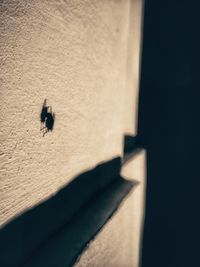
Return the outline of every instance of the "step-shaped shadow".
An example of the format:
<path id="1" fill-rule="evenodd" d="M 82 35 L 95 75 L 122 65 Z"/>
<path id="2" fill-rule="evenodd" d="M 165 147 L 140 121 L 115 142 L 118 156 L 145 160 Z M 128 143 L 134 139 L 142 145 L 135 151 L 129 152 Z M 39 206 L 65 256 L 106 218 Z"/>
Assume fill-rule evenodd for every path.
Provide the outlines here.
<path id="1" fill-rule="evenodd" d="M 56 195 L 14 219 L 0 230 L 0 250 L 1 254 L 0 259 L 0 266 L 20 266 L 29 260 L 36 251 L 63 227 L 71 220 L 73 216 L 81 210 L 86 203 L 90 203 L 97 193 L 119 178 L 121 163 L 121 158 L 119 157 L 107 162 L 99 165 L 95 168 L 79 175 L 73 179 L 71 183 L 58 192 Z"/>
<path id="2" fill-rule="evenodd" d="M 0 230 L 0 266 L 8 267 L 29 266 L 42 267 L 49 266 L 71 266 L 87 244 L 102 227 L 117 209 L 121 202 L 136 184 L 133 182 L 124 180 L 120 175 L 121 164 L 124 164 L 135 155 L 138 151 L 139 146 L 137 141 L 137 137 L 129 136 L 124 136 L 124 158 L 117 157 L 77 176 L 68 184 L 55 195 L 38 205 L 27 211 L 11 221 Z"/>
<path id="3" fill-rule="evenodd" d="M 103 189 L 74 216 L 71 221 L 50 239 L 26 262 L 21 266 L 26 267 L 53 267 L 57 266 L 62 267 L 69 267 L 74 266 L 74 264 L 79 258 L 87 247 L 88 243 L 95 238 L 96 235 L 117 210 L 124 199 L 134 187 L 135 183 L 124 179 L 118 176 L 114 181 Z"/>

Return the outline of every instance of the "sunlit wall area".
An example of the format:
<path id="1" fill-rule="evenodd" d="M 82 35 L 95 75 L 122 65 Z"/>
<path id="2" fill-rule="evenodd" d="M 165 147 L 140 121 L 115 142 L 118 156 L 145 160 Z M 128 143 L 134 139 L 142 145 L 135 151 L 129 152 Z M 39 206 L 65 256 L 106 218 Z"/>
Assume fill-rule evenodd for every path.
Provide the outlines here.
<path id="1" fill-rule="evenodd" d="M 0 226 L 3 228 L 28 211 L 33 211 L 38 205 L 56 197 L 59 191 L 67 186 L 89 170 L 92 172 L 97 165 L 105 164 L 116 158 L 123 166 L 124 148 L 124 135 L 136 136 L 137 132 L 137 108 L 139 84 L 143 3 L 142 0 L 51 0 L 34 0 L 0 1 L 0 46 L 1 50 L 0 69 L 1 88 L 0 96 Z M 122 167 L 122 176 L 141 182 L 125 200 L 109 223 L 103 229 L 89 251 L 83 257 L 84 261 L 88 261 L 87 255 L 99 248 L 105 251 L 107 246 L 112 256 L 112 243 L 121 239 L 122 232 L 126 232 L 123 236 L 123 260 L 130 266 L 129 262 L 134 262 L 134 267 L 138 265 L 139 245 L 143 213 L 144 173 L 145 152 L 140 152 L 141 158 L 133 158 L 126 167 Z M 98 191 L 98 186 L 103 184 L 98 179 L 98 175 L 94 175 L 92 184 L 84 185 L 84 191 L 93 187 Z M 97 254 L 97 261 L 91 262 L 91 267 L 95 263 L 101 264 Z M 105 179 L 114 172 L 108 170 Z M 106 235 L 105 244 L 100 245 Z M 118 234 L 116 230 L 122 226 Z M 79 260 L 78 266 L 83 263 Z M 141 165 L 134 164 L 139 161 Z M 120 172 L 115 175 L 120 177 Z M 100 171 L 102 177 L 104 173 Z"/>
<path id="2" fill-rule="evenodd" d="M 144 1 L 140 0 L 130 0 L 129 17 L 129 30 L 128 37 L 127 60 L 127 81 L 126 89 L 127 87 L 126 100 L 126 107 L 125 130 L 126 134 L 135 135 L 137 134 L 137 121 L 138 99 L 139 88 L 140 76 L 140 66 L 142 50 L 141 47 L 142 40 L 143 20 Z"/>
<path id="3" fill-rule="evenodd" d="M 15 215 L 34 205 L 53 194 L 77 174 L 102 162 L 122 154 L 122 147 L 124 127 L 128 123 L 135 133 L 134 123 L 130 119 L 130 114 L 134 113 L 133 105 L 135 101 L 132 96 L 136 93 L 136 87 L 130 86 L 130 79 L 135 80 L 138 75 L 136 71 L 128 69 L 127 76 L 127 62 L 138 62 L 138 29 L 133 26 L 133 33 L 130 33 L 130 22 L 132 17 L 135 22 L 134 13 L 131 15 L 132 1 L 82 1 L 21 1 L 1 1 L 1 37 L 0 42 L 2 54 L 1 67 L 1 128 L 1 187 L 3 191 L 1 195 L 1 223 L 5 222 Z M 44 99 L 47 99 L 47 106 L 51 106 L 55 117 L 54 129 L 43 136 L 43 131 L 40 131 L 40 114 Z M 131 108 L 124 113 L 124 106 Z M 130 51 L 134 50 L 133 55 Z"/>

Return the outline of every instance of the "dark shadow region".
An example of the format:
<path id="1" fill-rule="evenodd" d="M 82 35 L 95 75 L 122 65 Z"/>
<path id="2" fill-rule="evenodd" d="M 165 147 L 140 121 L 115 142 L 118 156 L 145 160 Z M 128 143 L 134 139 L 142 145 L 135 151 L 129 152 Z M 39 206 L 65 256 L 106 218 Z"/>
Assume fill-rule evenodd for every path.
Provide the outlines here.
<path id="1" fill-rule="evenodd" d="M 14 219 L 0 230 L 0 266 L 8 267 L 31 266 L 38 267 L 63 266 L 72 266 L 88 243 L 100 230 L 107 221 L 118 208 L 122 201 L 137 183 L 124 180 L 120 175 L 121 165 L 124 164 L 137 153 L 139 148 L 136 137 L 126 136 L 125 141 L 124 155 L 123 159 L 117 157 L 77 176 L 54 196 Z"/>
<path id="2" fill-rule="evenodd" d="M 42 109 L 40 114 L 40 118 L 41 126 L 40 131 L 44 132 L 43 133 L 43 136 L 50 131 L 53 131 L 55 119 L 55 113 L 52 112 L 52 108 L 51 106 L 47 106 L 47 99 L 45 99 L 43 103 Z"/>
<path id="3" fill-rule="evenodd" d="M 124 138 L 124 154 L 123 158 L 122 163 L 125 164 L 131 160 L 141 149 L 142 147 L 139 142 L 138 137 L 139 136 L 125 135 Z"/>
<path id="4" fill-rule="evenodd" d="M 0 230 L 0 249 L 1 253 L 0 260 L 0 266 L 8 267 L 20 266 L 25 262 L 48 240 L 67 223 L 68 223 L 75 214 L 80 211 L 85 204 L 90 202 L 91 200 L 97 193 L 110 184 L 119 176 L 121 164 L 121 158 L 118 157 L 108 162 L 99 165 L 95 168 L 80 175 L 74 178 L 72 182 L 62 189 L 57 194 L 41 204 L 31 209 L 12 221 Z"/>
<path id="5" fill-rule="evenodd" d="M 108 186 L 100 192 L 78 213 L 73 218 L 62 230 L 55 235 L 39 250 L 33 256 L 29 261 L 24 264 L 23 267 L 53 267 L 57 266 L 62 267 L 69 267 L 73 266 L 89 243 L 101 229 L 112 216 L 116 211 L 119 207 L 124 198 L 129 194 L 136 184 L 134 182 L 125 180 L 119 176 L 119 177 Z"/>

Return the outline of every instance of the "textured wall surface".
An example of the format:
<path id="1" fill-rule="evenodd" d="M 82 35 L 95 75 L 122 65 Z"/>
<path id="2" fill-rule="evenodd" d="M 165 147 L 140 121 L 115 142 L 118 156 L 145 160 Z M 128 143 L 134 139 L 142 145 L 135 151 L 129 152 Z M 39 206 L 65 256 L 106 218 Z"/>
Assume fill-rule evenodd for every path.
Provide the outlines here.
<path id="1" fill-rule="evenodd" d="M 124 121 L 125 125 L 125 132 L 128 134 L 136 134 L 138 100 L 139 79 L 140 73 L 140 66 L 141 48 L 142 30 L 143 24 L 142 26 L 143 7 L 142 0 L 130 0 L 129 21 L 128 45 L 127 52 L 127 81 L 126 89 L 127 87 L 126 94 L 126 117 Z"/>
<path id="2" fill-rule="evenodd" d="M 91 242 L 85 252 L 84 252 L 75 266 L 78 267 L 138 267 L 139 262 L 140 250 L 141 233 L 143 225 L 144 209 L 145 174 L 145 152 L 141 151 L 138 155 L 127 164 L 122 170 L 122 175 L 131 180 L 138 181 L 139 183 L 133 192 L 126 198 L 121 206 L 118 210 L 97 236 L 94 241 Z"/>
<path id="3" fill-rule="evenodd" d="M 138 40 L 140 24 L 140 13 L 136 16 L 134 21 L 130 22 L 135 13 L 130 13 L 135 3 L 140 10 L 140 1 L 135 1 L 131 4 L 129 0 L 65 0 L 26 0 L 1 0 L 0 5 L 0 45 L 1 49 L 0 68 L 1 89 L 0 94 L 0 146 L 0 225 L 6 222 L 11 218 L 54 194 L 77 174 L 102 162 L 122 154 L 123 132 L 135 132 L 133 119 L 134 99 L 130 100 L 137 91 L 137 82 L 130 86 L 130 81 L 137 81 L 138 71 Z M 56 119 L 53 131 L 43 136 L 40 130 L 40 113 L 45 97 L 55 113 Z M 139 23 L 130 35 L 132 25 Z M 135 69 L 130 71 L 134 60 Z M 130 58 L 131 49 L 135 51 Z"/>

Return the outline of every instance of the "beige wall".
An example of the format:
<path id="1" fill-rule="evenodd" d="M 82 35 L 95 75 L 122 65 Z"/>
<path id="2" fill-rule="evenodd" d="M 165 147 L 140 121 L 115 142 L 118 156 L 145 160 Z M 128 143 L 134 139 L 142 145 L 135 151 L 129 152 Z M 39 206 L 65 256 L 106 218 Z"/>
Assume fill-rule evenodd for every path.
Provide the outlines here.
<path id="1" fill-rule="evenodd" d="M 122 154 L 123 146 L 123 136 L 125 132 L 135 133 L 134 114 L 138 84 L 138 73 L 140 29 L 140 19 L 141 1 L 133 0 L 131 5 L 129 0 L 41 0 L 6 0 L 0 2 L 0 45 L 1 49 L 0 70 L 1 87 L 0 96 L 0 143 L 0 224 L 6 223 L 9 219 L 49 197 L 66 184 L 77 174 L 93 167 L 97 164 Z M 46 97 L 56 115 L 54 130 L 43 137 L 40 131 L 40 122 L 39 118 L 42 105 Z"/>
<path id="2" fill-rule="evenodd" d="M 142 5 L 143 0 L 130 0 L 129 17 L 129 27 L 127 45 L 128 43 L 127 52 L 127 69 L 126 92 L 126 114 L 124 122 L 125 124 L 125 132 L 128 134 L 136 134 L 137 117 L 138 101 L 139 80 L 140 70 L 141 45 L 142 34 L 142 29 L 143 3 Z"/>
<path id="3" fill-rule="evenodd" d="M 93 241 L 91 241 L 84 253 L 81 256 L 75 267 L 138 267 L 140 259 L 141 234 L 143 226 L 144 210 L 145 176 L 146 178 L 145 168 L 146 156 L 143 150 L 122 168 L 122 175 L 128 179 L 138 182 L 138 184 L 133 191 L 123 202 L 121 206 L 107 224 L 103 228 Z"/>

